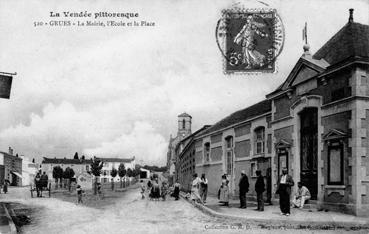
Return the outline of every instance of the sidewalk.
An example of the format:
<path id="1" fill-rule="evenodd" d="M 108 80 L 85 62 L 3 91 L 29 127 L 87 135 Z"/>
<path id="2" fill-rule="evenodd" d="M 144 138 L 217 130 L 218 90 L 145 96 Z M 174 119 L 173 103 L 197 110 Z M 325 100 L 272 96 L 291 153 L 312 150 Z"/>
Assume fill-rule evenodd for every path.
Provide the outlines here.
<path id="1" fill-rule="evenodd" d="M 17 231 L 12 219 L 10 216 L 8 211 L 4 203 L 0 203 L 0 232 L 1 234 L 6 233 L 13 234 L 17 233 Z"/>
<path id="2" fill-rule="evenodd" d="M 369 229 L 369 219 L 367 218 L 344 214 L 336 212 L 330 212 L 318 211 L 315 209 L 302 209 L 291 208 L 291 216 L 285 216 L 280 213 L 279 204 L 273 205 L 265 205 L 264 212 L 256 211 L 257 205 L 255 202 L 247 202 L 247 209 L 239 209 L 240 204 L 238 200 L 230 200 L 229 207 L 223 206 L 219 203 L 217 198 L 213 196 L 208 196 L 205 206 L 198 203 L 193 204 L 198 208 L 204 212 L 217 217 L 241 220 L 255 223 L 261 226 L 275 226 L 282 227 L 305 228 L 327 229 L 334 228 L 366 229 Z M 184 198 L 184 192 L 180 195 Z"/>

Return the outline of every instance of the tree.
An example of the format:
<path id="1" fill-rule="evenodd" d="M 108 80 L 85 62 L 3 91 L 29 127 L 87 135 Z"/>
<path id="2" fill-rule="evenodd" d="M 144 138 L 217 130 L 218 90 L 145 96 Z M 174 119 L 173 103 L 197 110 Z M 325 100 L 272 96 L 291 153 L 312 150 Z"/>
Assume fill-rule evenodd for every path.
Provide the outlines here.
<path id="1" fill-rule="evenodd" d="M 85 155 L 82 155 L 81 158 L 83 160 L 85 160 Z"/>
<path id="2" fill-rule="evenodd" d="M 127 172 L 123 163 L 121 163 L 118 168 L 118 174 L 121 179 L 121 186 L 120 186 L 122 189 L 122 178 L 125 176 Z"/>
<path id="3" fill-rule="evenodd" d="M 100 176 L 103 165 L 103 162 L 94 156 L 94 157 L 91 164 L 91 173 L 95 176 L 94 191 L 95 196 L 97 193 L 97 181 L 99 176 Z"/>
<path id="4" fill-rule="evenodd" d="M 75 152 L 74 157 L 74 159 L 79 159 L 78 154 L 78 152 Z"/>
<path id="5" fill-rule="evenodd" d="M 35 163 L 35 159 L 33 157 L 32 162 L 33 163 Z"/>
<path id="6" fill-rule="evenodd" d="M 114 167 L 113 167 L 110 174 L 112 177 L 112 190 L 114 190 L 114 178 L 117 176 L 118 172 Z"/>
<path id="7" fill-rule="evenodd" d="M 133 177 L 133 172 L 131 168 L 128 168 L 127 171 L 127 175 L 129 178 L 129 187 L 130 185 L 132 175 Z"/>

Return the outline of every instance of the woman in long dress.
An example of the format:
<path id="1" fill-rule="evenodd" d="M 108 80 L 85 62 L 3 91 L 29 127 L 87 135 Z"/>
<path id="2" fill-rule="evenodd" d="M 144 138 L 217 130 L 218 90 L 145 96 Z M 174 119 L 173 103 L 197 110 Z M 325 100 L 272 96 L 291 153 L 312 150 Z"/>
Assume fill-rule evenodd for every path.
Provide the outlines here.
<path id="1" fill-rule="evenodd" d="M 199 191 L 201 180 L 197 175 L 196 172 L 193 176 L 193 180 L 191 188 L 191 197 L 190 195 L 191 200 L 195 202 L 199 202 L 203 204 L 201 197 L 199 193 Z"/>
<path id="2" fill-rule="evenodd" d="M 230 205 L 229 204 L 229 189 L 228 185 L 229 181 L 227 180 L 226 175 L 223 175 L 222 178 L 222 183 L 218 192 L 218 196 L 219 202 L 224 204 L 226 206 Z"/>

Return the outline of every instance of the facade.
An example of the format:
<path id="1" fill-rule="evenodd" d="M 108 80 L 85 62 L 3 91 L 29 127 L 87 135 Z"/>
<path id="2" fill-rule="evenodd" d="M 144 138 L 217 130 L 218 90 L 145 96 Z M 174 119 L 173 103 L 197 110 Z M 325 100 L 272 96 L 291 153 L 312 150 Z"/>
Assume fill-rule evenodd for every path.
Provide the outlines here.
<path id="1" fill-rule="evenodd" d="M 42 162 L 41 165 L 40 169 L 48 175 L 49 181 L 54 181 L 53 178 L 53 168 L 57 166 L 59 166 L 64 170 L 68 167 L 72 169 L 75 173 L 75 177 L 77 177 L 82 174 L 87 172 L 90 171 L 90 166 L 93 160 L 89 159 L 77 159 L 57 158 L 48 158 L 44 157 Z"/>
<path id="2" fill-rule="evenodd" d="M 22 186 L 27 186 L 33 183 L 35 177 L 37 173 L 39 168 L 38 164 L 34 163 L 26 157 L 22 156 L 21 155 L 22 161 L 22 175 L 23 179 L 22 182 Z"/>
<path id="3" fill-rule="evenodd" d="M 167 154 L 167 167 L 169 174 L 169 178 L 170 182 L 174 182 L 173 181 L 176 176 L 175 177 L 176 169 L 176 163 L 177 159 L 176 156 L 175 149 L 177 145 L 181 140 L 185 138 L 191 134 L 191 130 L 192 118 L 189 114 L 185 113 L 181 113 L 183 114 L 178 115 L 178 125 L 177 136 L 173 138 L 171 135 L 170 137 Z"/>
<path id="4" fill-rule="evenodd" d="M 175 152 L 177 156 L 176 172 L 176 180 L 182 185 L 182 189 L 187 192 L 191 191 L 192 175 L 196 172 L 195 163 L 195 143 L 194 138 L 210 127 L 210 125 L 205 125 L 200 129 L 185 138 L 176 145 Z"/>
<path id="5" fill-rule="evenodd" d="M 0 183 L 3 184 L 4 180 L 8 180 L 12 186 L 22 186 L 22 158 L 13 155 L 13 151 L 9 146 L 9 153 L 1 152 L 0 153 L 0 165 L 2 165 L 0 168 Z"/>
<path id="6" fill-rule="evenodd" d="M 304 52 L 284 82 L 273 92 L 266 95 L 266 99 L 254 105 L 234 113 L 218 122 L 194 138 L 193 149 L 195 153 L 195 169 L 198 174 L 205 173 L 209 181 L 209 192 L 215 194 L 220 186 L 221 175 L 227 174 L 230 184 L 230 190 L 233 195 L 238 195 L 238 183 L 241 170 L 245 170 L 249 178 L 250 184 L 249 196 L 254 197 L 255 170 L 259 169 L 265 177 L 267 189 L 264 199 L 277 198 L 275 194 L 277 182 L 282 169 L 286 167 L 296 184 L 292 190 L 296 190 L 298 181 L 303 182 L 309 189 L 318 207 L 336 210 L 361 216 L 369 216 L 369 65 L 369 26 L 353 22 L 353 18 L 350 14 L 349 22 L 327 42 L 314 55 L 310 54 L 308 45 L 304 45 Z"/>
<path id="7" fill-rule="evenodd" d="M 114 169 L 118 170 L 120 164 L 123 163 L 125 167 L 126 170 L 130 169 L 133 170 L 135 169 L 135 157 L 131 157 L 133 158 L 124 159 L 126 158 L 97 158 L 103 162 L 103 166 L 101 175 L 100 177 L 101 181 L 105 182 L 109 182 L 112 180 L 112 176 L 110 174 L 113 168 L 116 168 Z M 120 180 L 119 176 L 118 175 L 114 178 L 114 182 L 119 182 Z"/>

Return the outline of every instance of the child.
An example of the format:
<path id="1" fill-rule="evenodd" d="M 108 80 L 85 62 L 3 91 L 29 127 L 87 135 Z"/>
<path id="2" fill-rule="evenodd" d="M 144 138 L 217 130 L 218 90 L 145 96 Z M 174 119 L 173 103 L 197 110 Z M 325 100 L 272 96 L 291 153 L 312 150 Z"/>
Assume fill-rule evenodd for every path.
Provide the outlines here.
<path id="1" fill-rule="evenodd" d="M 82 198 L 83 191 L 80 185 L 77 185 L 77 190 L 76 188 L 78 200 L 79 201 L 76 203 L 80 204 L 78 203 L 83 203 Z"/>

